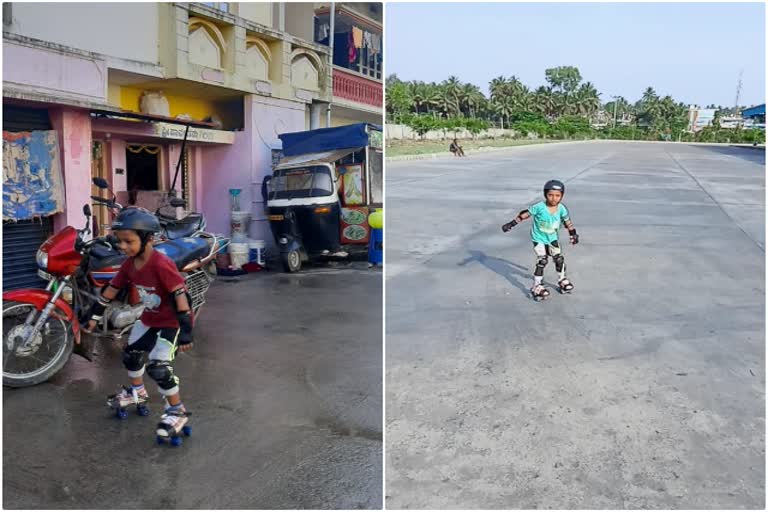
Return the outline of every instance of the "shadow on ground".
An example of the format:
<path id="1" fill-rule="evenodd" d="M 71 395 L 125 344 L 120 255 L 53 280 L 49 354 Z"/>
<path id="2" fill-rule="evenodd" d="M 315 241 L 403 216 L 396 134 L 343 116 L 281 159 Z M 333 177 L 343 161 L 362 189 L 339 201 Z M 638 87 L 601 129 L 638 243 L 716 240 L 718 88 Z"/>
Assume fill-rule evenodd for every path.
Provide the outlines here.
<path id="1" fill-rule="evenodd" d="M 478 250 L 468 250 L 469 256 L 457 264 L 459 266 L 465 266 L 473 262 L 476 262 L 504 278 L 511 284 L 522 292 L 525 297 L 530 298 L 530 286 L 525 283 L 532 281 L 532 274 L 528 268 L 498 257 L 489 256 L 483 252 Z M 544 280 L 544 285 L 548 287 L 555 287 L 553 284 Z"/>

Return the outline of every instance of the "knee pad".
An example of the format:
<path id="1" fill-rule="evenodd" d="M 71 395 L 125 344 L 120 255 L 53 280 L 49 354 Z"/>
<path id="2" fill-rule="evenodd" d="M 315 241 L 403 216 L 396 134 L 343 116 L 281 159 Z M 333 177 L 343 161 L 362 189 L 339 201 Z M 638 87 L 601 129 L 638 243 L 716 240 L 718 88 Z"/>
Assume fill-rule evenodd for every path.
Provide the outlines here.
<path id="1" fill-rule="evenodd" d="M 147 367 L 147 372 L 152 379 L 157 383 L 161 393 L 166 396 L 174 394 L 178 392 L 178 380 L 174 374 L 172 364 L 168 361 L 162 361 L 152 360 Z"/>
<path id="2" fill-rule="evenodd" d="M 565 261 L 564 256 L 561 254 L 553 257 L 553 259 L 557 271 L 560 272 L 563 270 Z"/>
<path id="3" fill-rule="evenodd" d="M 143 375 L 144 371 L 143 356 L 144 353 L 140 351 L 125 349 L 123 352 L 123 363 L 126 369 L 132 374 L 131 376 L 137 377 Z"/>
<path id="4" fill-rule="evenodd" d="M 544 269 L 546 266 L 548 262 L 548 260 L 547 256 L 539 256 L 536 263 L 535 275 L 539 276 L 543 275 Z"/>

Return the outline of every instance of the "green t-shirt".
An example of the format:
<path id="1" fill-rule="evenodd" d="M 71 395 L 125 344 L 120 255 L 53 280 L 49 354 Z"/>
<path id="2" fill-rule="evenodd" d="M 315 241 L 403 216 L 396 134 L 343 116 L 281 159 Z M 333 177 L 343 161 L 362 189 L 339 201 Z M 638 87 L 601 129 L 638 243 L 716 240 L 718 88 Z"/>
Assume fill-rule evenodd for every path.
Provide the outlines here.
<path id="1" fill-rule="evenodd" d="M 532 205 L 528 210 L 531 215 L 532 224 L 531 231 L 531 238 L 533 242 L 549 244 L 553 241 L 558 240 L 558 233 L 563 223 L 569 219 L 569 214 L 567 209 L 562 203 L 558 205 L 557 213 L 551 213 L 545 202 L 543 201 Z"/>

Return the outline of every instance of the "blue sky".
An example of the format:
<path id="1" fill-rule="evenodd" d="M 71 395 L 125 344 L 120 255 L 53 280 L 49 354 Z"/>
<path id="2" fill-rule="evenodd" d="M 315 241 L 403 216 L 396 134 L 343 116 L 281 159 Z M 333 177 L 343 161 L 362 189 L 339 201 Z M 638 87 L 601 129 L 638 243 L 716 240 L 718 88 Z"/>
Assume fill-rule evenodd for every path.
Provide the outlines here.
<path id="1" fill-rule="evenodd" d="M 647 86 L 653 86 L 660 95 L 671 94 L 676 100 L 688 103 L 734 105 L 739 70 L 744 69 L 741 104 L 765 103 L 765 8 L 763 3 L 701 3 L 653 4 L 585 3 L 579 4 L 513 3 L 386 3 L 385 34 L 386 38 L 385 69 L 387 75 L 394 73 L 403 80 L 441 81 L 452 75 L 477 85 L 487 94 L 488 81 L 499 75 L 514 75 L 531 88 L 545 84 L 544 69 L 562 65 L 576 65 L 584 79 L 593 82 L 605 102 L 612 95 L 620 95 L 635 102 Z"/>

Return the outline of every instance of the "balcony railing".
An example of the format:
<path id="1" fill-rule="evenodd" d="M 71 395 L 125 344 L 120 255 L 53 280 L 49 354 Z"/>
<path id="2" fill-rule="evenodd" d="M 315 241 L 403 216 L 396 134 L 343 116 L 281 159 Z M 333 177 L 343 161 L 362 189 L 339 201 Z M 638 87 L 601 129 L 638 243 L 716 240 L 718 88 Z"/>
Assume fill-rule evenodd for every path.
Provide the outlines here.
<path id="1" fill-rule="evenodd" d="M 356 74 L 347 72 L 342 70 L 334 66 L 333 73 L 333 95 L 336 97 L 372 106 L 379 108 L 383 108 L 383 90 L 382 83 L 368 79 Z"/>

